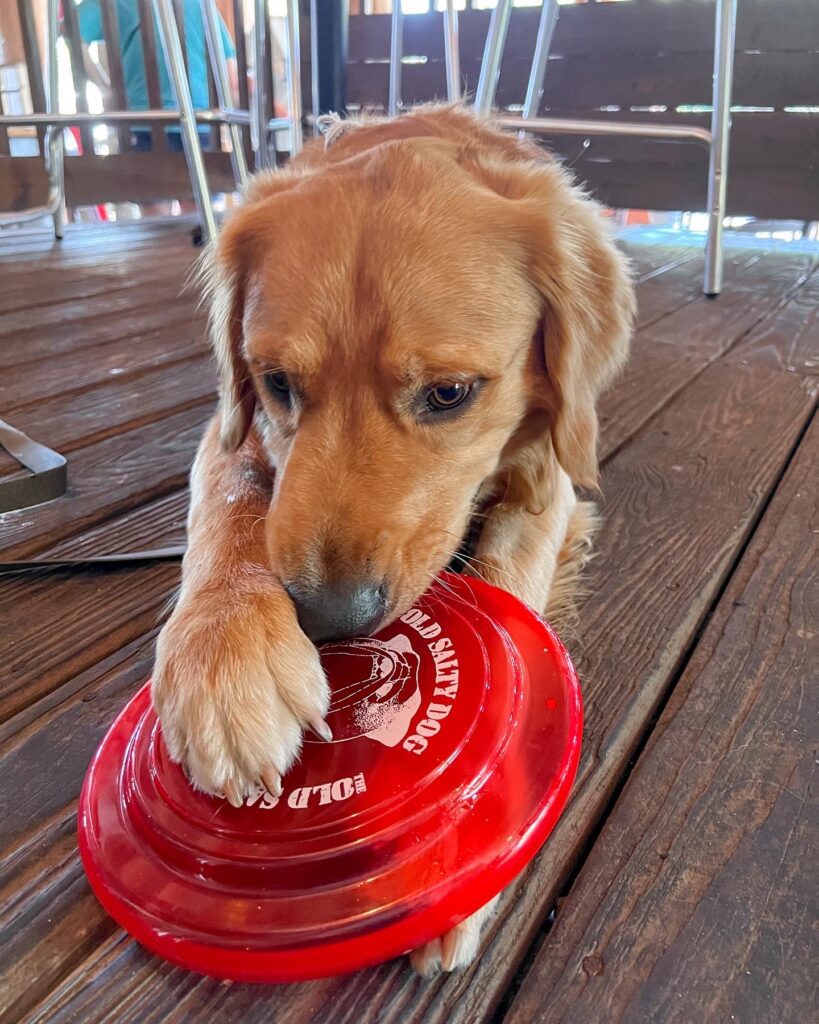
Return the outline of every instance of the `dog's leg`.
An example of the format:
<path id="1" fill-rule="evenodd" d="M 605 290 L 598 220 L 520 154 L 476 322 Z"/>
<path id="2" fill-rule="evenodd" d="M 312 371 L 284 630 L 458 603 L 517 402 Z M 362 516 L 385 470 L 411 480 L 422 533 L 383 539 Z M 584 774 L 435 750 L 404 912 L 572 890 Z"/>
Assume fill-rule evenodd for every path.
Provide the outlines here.
<path id="1" fill-rule="evenodd" d="M 553 482 L 545 501 L 545 508 L 537 514 L 526 508 L 503 504 L 488 514 L 469 570 L 474 574 L 513 594 L 546 617 L 560 629 L 571 622 L 581 573 L 591 555 L 593 538 L 598 525 L 595 503 L 578 500 L 569 476 L 555 464 L 552 477 Z"/>
<path id="2" fill-rule="evenodd" d="M 536 516 L 526 509 L 504 506 L 488 514 L 472 564 L 473 573 L 512 593 L 539 611 L 546 611 L 550 619 L 567 619 L 572 613 L 574 592 L 582 568 L 590 553 L 591 541 L 597 522 L 593 504 L 577 500 L 570 480 L 563 470 L 555 465 L 554 485 L 546 508 Z M 451 970 L 467 966 L 478 953 L 481 931 L 494 914 L 497 898 L 440 938 L 432 941 L 411 953 L 411 962 L 417 973 L 427 977 L 440 969 Z"/>
<path id="3" fill-rule="evenodd" d="M 188 549 L 183 564 L 182 586 L 176 608 L 158 638 L 152 694 L 171 757 L 185 765 L 194 784 L 208 792 L 225 795 L 235 806 L 262 785 L 275 797 L 281 794 L 281 778 L 299 751 L 303 727 L 310 726 L 326 739 L 328 731 L 324 720 L 330 695 L 316 649 L 300 629 L 291 600 L 269 570 L 265 538 L 265 521 L 271 497 L 272 475 L 259 440 L 252 431 L 237 453 L 226 453 L 220 445 L 218 421 L 213 420 L 202 442 L 191 475 L 191 507 L 188 524 Z"/>

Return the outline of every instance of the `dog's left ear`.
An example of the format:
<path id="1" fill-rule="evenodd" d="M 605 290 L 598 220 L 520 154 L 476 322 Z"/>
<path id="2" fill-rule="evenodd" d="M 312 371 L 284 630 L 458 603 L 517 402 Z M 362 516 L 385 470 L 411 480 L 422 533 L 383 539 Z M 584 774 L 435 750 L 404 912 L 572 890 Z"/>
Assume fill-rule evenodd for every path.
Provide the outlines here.
<path id="1" fill-rule="evenodd" d="M 599 207 L 566 179 L 565 172 L 554 166 L 541 170 L 534 177 L 548 176 L 524 202 L 528 209 L 524 235 L 529 277 L 542 299 L 541 335 L 545 359 L 552 444 L 561 465 L 574 483 L 594 488 L 598 481 L 597 445 L 598 423 L 596 408 L 597 398 L 627 359 L 635 311 L 634 293 L 626 260 L 613 244 Z"/>
<path id="2" fill-rule="evenodd" d="M 626 260 L 613 243 L 600 206 L 573 184 L 568 172 L 532 145 L 513 142 L 505 136 L 504 143 L 514 148 L 517 159 L 509 159 L 509 152 L 489 159 L 466 152 L 460 161 L 472 168 L 490 189 L 506 200 L 504 217 L 512 219 L 514 236 L 523 249 L 522 260 L 527 276 L 539 296 L 541 314 L 538 332 L 545 360 L 546 376 L 541 396 L 549 414 L 551 440 L 558 460 L 574 483 L 594 488 L 597 482 L 597 398 L 627 358 L 635 310 L 634 294 Z"/>

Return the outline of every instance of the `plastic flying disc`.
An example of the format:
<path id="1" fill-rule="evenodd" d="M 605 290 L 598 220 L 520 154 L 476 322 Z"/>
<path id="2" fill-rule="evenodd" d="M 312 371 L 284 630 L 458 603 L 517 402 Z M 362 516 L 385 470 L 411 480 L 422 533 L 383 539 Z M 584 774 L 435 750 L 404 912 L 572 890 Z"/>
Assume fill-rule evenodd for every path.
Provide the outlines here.
<path id="1" fill-rule="evenodd" d="M 324 645 L 321 652 L 333 695 L 327 720 L 335 738 L 329 743 L 306 736 L 300 762 L 283 778 L 284 792 L 278 800 L 260 788 L 240 808 L 193 790 L 181 768 L 169 759 L 146 684 L 119 715 L 91 763 L 79 802 L 79 846 L 90 883 L 107 912 L 145 947 L 178 965 L 217 977 L 246 981 L 294 981 L 343 973 L 392 958 L 434 939 L 481 907 L 516 877 L 549 835 L 565 804 L 577 769 L 583 715 L 577 677 L 567 653 L 548 625 L 515 597 L 478 581 L 448 574 L 415 607 L 373 637 Z"/>

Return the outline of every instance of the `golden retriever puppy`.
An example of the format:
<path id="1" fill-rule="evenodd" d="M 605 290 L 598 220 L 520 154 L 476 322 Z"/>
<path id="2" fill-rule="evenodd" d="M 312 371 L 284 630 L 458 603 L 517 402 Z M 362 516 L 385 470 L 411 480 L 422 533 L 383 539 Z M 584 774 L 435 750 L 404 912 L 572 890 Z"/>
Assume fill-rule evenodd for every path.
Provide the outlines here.
<path id="1" fill-rule="evenodd" d="M 575 498 L 575 486 L 594 487 L 597 477 L 595 399 L 627 357 L 634 297 L 623 260 L 608 237 L 598 208 L 550 157 L 457 107 L 437 107 L 362 126 L 339 121 L 283 170 L 257 176 L 208 257 L 204 272 L 222 399 L 193 465 L 189 541 L 178 604 L 158 640 L 153 696 L 171 756 L 185 765 L 194 784 L 237 805 L 260 783 L 277 796 L 307 727 L 327 739 L 328 690 L 314 643 L 373 631 L 405 611 L 450 561 L 472 526 L 474 571 L 548 615 L 566 605 L 593 526 L 591 506 Z M 460 966 L 473 959 L 487 909 L 413 955 L 419 971 Z"/>

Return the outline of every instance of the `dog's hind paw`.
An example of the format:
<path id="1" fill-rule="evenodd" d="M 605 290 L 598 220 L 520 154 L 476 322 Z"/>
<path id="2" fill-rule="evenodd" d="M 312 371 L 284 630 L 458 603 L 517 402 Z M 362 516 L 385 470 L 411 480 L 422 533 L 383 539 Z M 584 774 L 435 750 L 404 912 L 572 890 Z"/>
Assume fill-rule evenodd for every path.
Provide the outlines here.
<path id="1" fill-rule="evenodd" d="M 441 970 L 449 972 L 469 966 L 476 957 L 479 949 L 481 933 L 484 926 L 493 914 L 498 901 L 498 896 L 477 912 L 450 930 L 441 938 L 430 941 L 410 954 L 410 962 L 416 973 L 424 977 L 429 977 Z"/>

